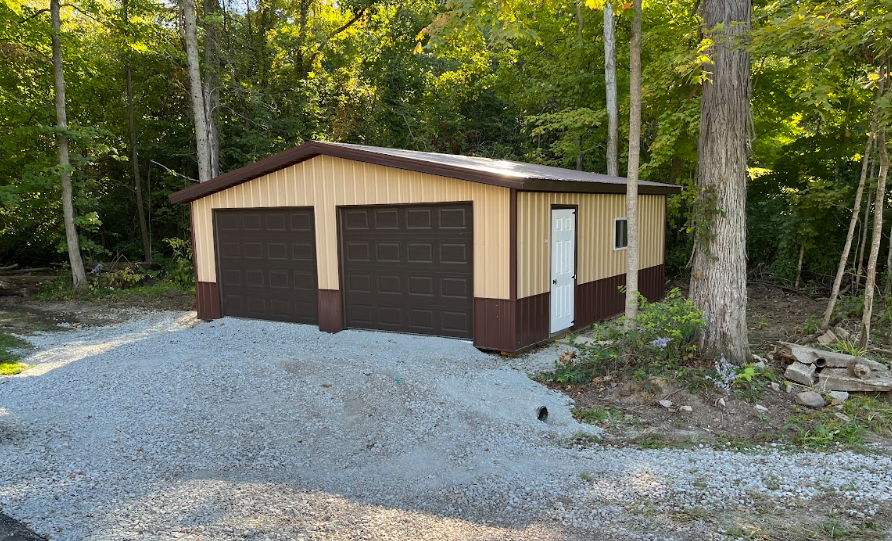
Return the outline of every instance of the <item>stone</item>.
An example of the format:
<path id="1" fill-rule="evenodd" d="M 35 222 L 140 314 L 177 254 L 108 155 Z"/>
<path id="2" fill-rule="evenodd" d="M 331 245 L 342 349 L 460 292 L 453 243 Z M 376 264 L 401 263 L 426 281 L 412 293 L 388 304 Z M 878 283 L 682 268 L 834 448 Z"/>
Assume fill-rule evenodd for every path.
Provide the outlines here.
<path id="1" fill-rule="evenodd" d="M 833 390 L 837 391 L 862 392 L 883 392 L 892 391 L 892 376 L 887 372 L 881 375 L 874 373 L 869 378 L 865 379 L 849 376 L 847 369 L 826 368 L 819 373 L 818 380 L 817 389 L 824 392 Z"/>
<path id="2" fill-rule="evenodd" d="M 832 330 L 838 337 L 843 340 L 850 340 L 852 337 L 851 333 L 847 330 L 838 325 Z"/>
<path id="3" fill-rule="evenodd" d="M 795 397 L 797 403 L 804 406 L 815 409 L 820 409 L 822 408 L 827 404 L 819 393 L 812 391 L 805 391 L 797 394 Z"/>
<path id="4" fill-rule="evenodd" d="M 837 419 L 845 423 L 850 423 L 851 419 L 846 415 L 842 413 L 837 412 L 833 414 Z"/>
<path id="5" fill-rule="evenodd" d="M 814 382 L 814 378 L 815 368 L 814 364 L 804 364 L 799 362 L 795 362 L 788 366 L 785 372 L 785 378 L 800 384 L 811 386 Z"/>
<path id="6" fill-rule="evenodd" d="M 849 396 L 849 393 L 844 391 L 834 391 L 829 391 L 828 395 L 832 400 L 843 402 L 847 400 Z"/>
<path id="7" fill-rule="evenodd" d="M 761 413 L 768 413 L 769 409 L 763 405 L 757 404 L 754 407 L 755 410 Z"/>
<path id="8" fill-rule="evenodd" d="M 686 405 L 682 405 L 684 406 L 679 406 L 678 410 L 682 412 L 691 413 L 693 410 L 692 406 Z"/>
<path id="9" fill-rule="evenodd" d="M 817 339 L 818 343 L 825 347 L 833 345 L 837 343 L 839 339 L 830 329 L 822 335 Z"/>
<path id="10" fill-rule="evenodd" d="M 589 337 L 583 336 L 578 336 L 573 339 L 573 344 L 581 346 L 589 345 L 595 342 L 595 340 Z"/>
<path id="11" fill-rule="evenodd" d="M 723 409 L 727 406 L 726 405 L 724 398 L 720 398 L 716 401 L 716 405 L 721 408 Z"/>
<path id="12" fill-rule="evenodd" d="M 659 400 L 658 403 L 661 406 L 668 409 L 672 407 L 673 406 L 673 402 L 669 400 Z"/>
<path id="13" fill-rule="evenodd" d="M 779 392 L 781 389 L 780 384 L 777 382 L 771 382 L 770 385 L 771 389 L 777 392 Z"/>

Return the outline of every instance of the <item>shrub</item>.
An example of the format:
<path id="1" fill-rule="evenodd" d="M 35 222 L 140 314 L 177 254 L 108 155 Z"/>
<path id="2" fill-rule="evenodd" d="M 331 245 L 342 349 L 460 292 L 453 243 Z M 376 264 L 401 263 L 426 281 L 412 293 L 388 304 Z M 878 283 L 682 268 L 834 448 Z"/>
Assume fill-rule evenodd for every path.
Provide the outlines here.
<path id="1" fill-rule="evenodd" d="M 170 280 L 181 287 L 187 288 L 194 285 L 193 247 L 189 240 L 177 238 L 167 238 L 163 241 L 170 246 L 173 252 L 172 263 L 169 273 Z"/>

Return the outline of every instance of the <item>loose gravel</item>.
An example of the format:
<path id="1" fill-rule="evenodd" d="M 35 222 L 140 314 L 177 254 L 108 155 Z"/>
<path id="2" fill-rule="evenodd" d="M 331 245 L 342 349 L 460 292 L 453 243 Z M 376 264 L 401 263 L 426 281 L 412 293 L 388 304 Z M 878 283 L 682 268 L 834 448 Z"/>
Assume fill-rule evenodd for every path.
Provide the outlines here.
<path id="1" fill-rule="evenodd" d="M 766 501 L 779 509 L 830 496 L 840 501 L 846 514 L 869 519 L 892 500 L 892 459 L 851 453 L 789 453 L 769 448 L 751 454 L 709 450 L 644 450 L 572 445 L 573 437 L 597 430 L 573 421 L 568 399 L 532 381 L 524 371 L 541 368 L 557 355 L 550 349 L 513 360 L 482 353 L 465 341 L 360 331 L 325 334 L 310 326 L 226 318 L 210 323 L 196 322 L 193 313 L 149 312 L 115 325 L 44 333 L 27 337 L 37 348 L 25 361 L 35 366 L 21 375 L 0 380 L 0 509 L 53 540 L 188 539 L 400 539 L 679 539 L 723 538 L 711 521 L 695 519 L 702 513 L 736 512 Z M 535 418 L 540 405 L 549 408 L 548 422 Z M 695 520 L 673 520 L 686 513 Z"/>

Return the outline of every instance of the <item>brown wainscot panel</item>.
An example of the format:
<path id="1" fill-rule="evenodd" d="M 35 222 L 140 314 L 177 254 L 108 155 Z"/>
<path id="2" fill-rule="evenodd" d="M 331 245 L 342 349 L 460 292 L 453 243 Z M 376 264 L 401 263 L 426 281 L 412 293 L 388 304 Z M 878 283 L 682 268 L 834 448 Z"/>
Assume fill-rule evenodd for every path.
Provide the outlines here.
<path id="1" fill-rule="evenodd" d="M 218 284 L 215 282 L 196 282 L 197 314 L 198 319 L 208 321 L 222 317 Z"/>
<path id="2" fill-rule="evenodd" d="M 550 292 L 519 299 L 516 304 L 517 331 L 514 351 L 536 344 L 549 338 L 550 296 Z"/>
<path id="3" fill-rule="evenodd" d="M 342 310 L 342 305 L 341 292 L 338 290 L 326 290 L 320 289 L 318 292 L 319 329 L 324 332 L 335 333 L 344 330 L 344 320 Z"/>
<path id="4" fill-rule="evenodd" d="M 625 275 L 618 275 L 612 277 L 583 284 L 577 285 L 575 299 L 575 309 L 576 313 L 574 329 L 578 329 L 617 315 L 623 313 L 625 308 L 625 295 L 618 289 L 625 284 Z M 661 299 L 664 295 L 665 285 L 665 271 L 663 265 L 660 265 L 639 270 L 639 291 L 651 302 Z"/>
<path id="5" fill-rule="evenodd" d="M 515 325 L 516 318 L 515 309 L 516 301 L 482 298 L 474 298 L 474 329 L 473 338 L 474 346 L 481 349 L 511 352 L 516 350 L 515 343 L 516 330 Z"/>

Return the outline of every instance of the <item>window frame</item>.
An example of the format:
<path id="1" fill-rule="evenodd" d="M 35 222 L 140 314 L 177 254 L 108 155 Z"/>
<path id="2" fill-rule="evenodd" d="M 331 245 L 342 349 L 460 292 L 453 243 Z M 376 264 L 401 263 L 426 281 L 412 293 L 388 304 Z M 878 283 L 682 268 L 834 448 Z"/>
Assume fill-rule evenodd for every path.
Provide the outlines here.
<path id="1" fill-rule="evenodd" d="M 627 217 L 616 217 L 614 220 L 614 230 L 613 232 L 614 242 L 613 251 L 625 251 L 628 247 L 628 222 Z M 617 246 L 617 238 L 619 231 L 618 225 L 621 221 L 626 224 L 625 229 L 624 237 L 625 245 L 621 247 Z"/>

